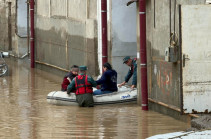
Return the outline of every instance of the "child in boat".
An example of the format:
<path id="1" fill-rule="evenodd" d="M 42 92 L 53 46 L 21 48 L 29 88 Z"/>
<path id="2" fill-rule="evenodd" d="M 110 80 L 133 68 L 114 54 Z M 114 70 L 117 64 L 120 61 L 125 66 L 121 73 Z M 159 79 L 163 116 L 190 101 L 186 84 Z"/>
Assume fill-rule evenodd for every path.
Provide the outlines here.
<path id="1" fill-rule="evenodd" d="M 73 65 L 71 68 L 70 72 L 66 75 L 64 76 L 63 81 L 61 85 L 61 90 L 63 91 L 67 91 L 67 87 L 71 82 L 78 74 L 79 68 L 77 65 Z"/>
<path id="2" fill-rule="evenodd" d="M 117 73 L 116 71 L 112 69 L 112 67 L 109 63 L 105 63 L 103 66 L 103 68 L 104 72 L 102 76 L 99 80 L 95 81 L 97 82 L 97 85 L 101 85 L 101 89 L 99 89 L 93 92 L 93 95 L 99 95 L 103 94 L 110 93 L 118 91 L 117 84 Z"/>

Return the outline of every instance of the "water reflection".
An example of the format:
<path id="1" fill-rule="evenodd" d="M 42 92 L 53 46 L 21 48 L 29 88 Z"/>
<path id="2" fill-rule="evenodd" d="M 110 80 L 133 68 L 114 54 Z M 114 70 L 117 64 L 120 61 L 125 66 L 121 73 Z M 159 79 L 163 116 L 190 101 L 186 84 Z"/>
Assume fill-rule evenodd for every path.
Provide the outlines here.
<path id="1" fill-rule="evenodd" d="M 141 133 L 140 137 L 143 139 L 147 138 L 148 136 L 148 123 L 149 125 L 148 118 L 148 111 L 142 111 L 141 117 L 140 120 L 141 118 L 141 123 L 140 128 L 141 126 L 141 132 L 139 133 Z"/>
<path id="2" fill-rule="evenodd" d="M 58 106 L 47 104 L 46 99 L 46 95 L 51 91 L 60 89 L 60 85 L 62 78 L 48 72 L 46 72 L 36 69 L 30 69 L 26 61 L 23 62 L 11 59 L 6 62 L 9 64 L 10 72 L 9 76 L 0 77 L 0 137 L 9 138 L 69 138 L 123 138 L 127 139 L 136 138 L 145 138 L 153 135 L 184 130 L 190 126 L 185 123 L 181 122 L 167 116 L 151 111 L 146 112 L 141 110 L 141 107 L 134 104 L 128 105 L 111 105 L 97 106 L 93 108 L 81 108 L 74 106 Z"/>

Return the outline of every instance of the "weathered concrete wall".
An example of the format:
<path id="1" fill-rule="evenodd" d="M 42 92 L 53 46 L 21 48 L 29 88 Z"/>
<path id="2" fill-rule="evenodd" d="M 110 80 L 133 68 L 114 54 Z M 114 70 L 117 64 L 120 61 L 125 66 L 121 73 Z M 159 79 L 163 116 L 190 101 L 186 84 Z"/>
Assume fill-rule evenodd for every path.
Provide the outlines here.
<path id="1" fill-rule="evenodd" d="M 98 73 L 97 64 L 97 41 L 96 43 L 97 31 L 96 14 L 97 13 L 93 14 L 97 7 L 95 6 L 96 1 L 88 1 L 84 2 L 83 0 L 44 0 L 37 0 L 37 5 L 36 28 L 36 60 L 40 63 L 49 64 L 68 70 L 73 64 L 80 65 L 87 65 L 89 70 L 89 74 L 95 75 Z M 87 15 L 91 12 L 92 14 Z"/>
<path id="2" fill-rule="evenodd" d="M 14 35 L 15 27 L 15 1 L 12 1 L 11 6 L 8 2 L 9 1 L 0 1 L 0 49 L 6 51 L 9 49 L 9 43 L 11 46 L 11 40 L 9 40 L 9 38 L 12 39 L 13 37 L 14 39 L 15 33 Z M 9 37 L 9 33 L 13 35 Z M 10 10 L 9 6 L 9 4 L 11 8 Z M 12 43 L 14 44 L 15 42 L 13 41 Z M 10 27 L 9 25 L 10 23 Z"/>
<path id="3" fill-rule="evenodd" d="M 26 0 L 17 0 L 17 34 L 23 37 L 26 37 L 27 35 L 27 7 Z"/>
<path id="4" fill-rule="evenodd" d="M 147 2 L 147 43 L 148 65 L 148 80 L 149 98 L 153 99 L 153 100 L 157 101 L 180 108 L 180 96 L 181 98 L 180 91 L 180 67 L 179 60 L 177 63 L 165 62 L 165 48 L 169 46 L 170 34 L 170 19 L 169 0 L 164 0 L 156 1 L 152 0 L 149 2 Z M 180 0 L 177 0 L 176 6 L 175 17 L 175 32 L 179 35 L 179 5 L 205 4 L 205 0 L 188 0 L 184 1 Z M 174 1 L 171 1 L 171 32 L 174 32 Z M 178 43 L 178 48 L 180 45 Z"/>
<path id="5" fill-rule="evenodd" d="M 21 17 L 23 17 L 23 14 L 26 14 L 27 9 L 26 8 L 26 4 L 24 0 L 17 0 L 19 1 L 13 0 L 3 0 L 5 1 L 0 1 L 0 43 L 0 49 L 4 51 L 10 51 L 10 53 L 18 57 L 20 57 L 26 53 L 27 49 L 27 39 L 25 38 L 21 38 L 20 36 L 24 36 L 26 37 L 26 20 L 23 21 Z M 16 11 L 16 8 L 17 7 L 16 3 L 19 4 L 19 9 L 18 7 Z M 15 12 L 17 11 L 18 13 Z"/>
<path id="6" fill-rule="evenodd" d="M 113 68 L 118 72 L 118 83 L 123 82 L 126 75 L 129 69 L 129 67 L 125 65 L 122 64 L 122 59 L 126 56 L 130 56 L 133 58 L 137 56 L 137 50 L 136 21 L 136 5 L 135 3 L 130 5 L 131 6 L 126 6 L 128 0 L 120 0 L 122 1 L 117 0 L 113 0 L 111 4 L 111 37 L 111 49 L 110 47 Z M 131 79 L 130 82 L 128 83 L 131 83 Z"/>
<path id="7" fill-rule="evenodd" d="M 17 50 L 12 52 L 19 57 L 22 57 L 27 54 L 27 52 L 29 48 L 28 49 L 27 38 L 27 5 L 26 0 L 16 0 L 17 8 L 16 13 L 17 11 L 16 17 L 17 15 L 16 20 L 16 28 L 15 32 L 16 31 L 15 35 L 17 39 L 17 44 L 14 48 Z"/>
<path id="8" fill-rule="evenodd" d="M 1 18 L 0 23 L 0 33 L 1 31 L 0 36 L 0 49 L 3 50 L 7 48 L 8 49 L 8 20 L 7 7 L 6 9 L 7 3 L 3 1 L 1 1 L 0 6 L 0 20 Z M 7 36 L 7 37 L 3 37 L 6 36 Z"/>

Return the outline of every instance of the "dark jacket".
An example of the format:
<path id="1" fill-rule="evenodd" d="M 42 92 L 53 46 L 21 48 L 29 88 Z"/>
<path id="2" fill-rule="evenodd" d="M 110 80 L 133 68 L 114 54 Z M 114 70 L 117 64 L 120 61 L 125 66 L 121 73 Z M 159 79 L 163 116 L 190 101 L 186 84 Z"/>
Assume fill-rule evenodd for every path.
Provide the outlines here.
<path id="1" fill-rule="evenodd" d="M 100 79 L 96 81 L 98 85 L 101 85 L 101 91 L 110 91 L 115 92 L 113 91 L 118 91 L 117 84 L 117 72 L 114 70 L 109 70 L 105 71 Z"/>
<path id="2" fill-rule="evenodd" d="M 72 81 L 77 75 L 74 75 L 72 72 L 69 72 L 67 75 L 65 75 L 64 79 L 63 79 L 63 83 L 61 84 L 61 87 L 62 89 L 61 89 L 62 91 L 67 91 L 67 87 L 70 84 L 70 81 Z M 69 80 L 71 80 L 69 81 Z"/>
<path id="3" fill-rule="evenodd" d="M 133 76 L 132 85 L 137 85 L 137 65 L 136 60 L 138 59 L 134 58 L 132 61 L 132 64 L 129 70 L 127 75 L 125 77 L 125 82 L 128 82 L 131 77 Z"/>

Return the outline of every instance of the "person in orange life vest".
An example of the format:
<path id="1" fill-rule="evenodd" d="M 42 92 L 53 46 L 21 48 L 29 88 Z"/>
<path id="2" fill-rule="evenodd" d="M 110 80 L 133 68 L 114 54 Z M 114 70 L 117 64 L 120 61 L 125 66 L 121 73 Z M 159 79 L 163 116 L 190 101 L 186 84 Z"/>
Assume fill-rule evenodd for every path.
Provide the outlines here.
<path id="1" fill-rule="evenodd" d="M 93 78 L 87 75 L 86 76 L 87 67 L 85 66 L 80 66 L 79 69 L 79 75 L 73 79 L 71 83 L 68 86 L 67 90 L 67 94 L 70 94 L 72 90 L 76 89 L 76 100 L 79 104 L 80 107 L 92 107 L 94 106 L 93 95 L 93 88 L 91 87 L 96 87 L 97 85 Z"/>
<path id="2" fill-rule="evenodd" d="M 136 87 L 137 83 L 137 65 L 136 60 L 137 60 L 136 58 L 132 59 L 128 56 L 126 56 L 123 60 L 123 64 L 125 64 L 130 67 L 130 68 L 127 75 L 125 77 L 125 81 L 120 84 L 119 83 L 119 87 L 120 87 L 126 84 L 133 75 L 133 77 L 131 89 L 134 89 Z"/>
<path id="3" fill-rule="evenodd" d="M 94 95 L 99 95 L 103 94 L 110 93 L 118 91 L 117 84 L 117 72 L 111 68 L 113 67 L 108 63 L 104 63 L 103 68 L 104 72 L 102 76 L 99 80 L 96 81 L 98 85 L 101 85 L 101 89 L 95 90 L 93 94 Z"/>
<path id="4" fill-rule="evenodd" d="M 77 65 L 73 65 L 71 68 L 71 70 L 68 74 L 64 76 L 63 81 L 61 85 L 61 91 L 67 91 L 67 87 L 74 78 L 78 75 L 79 67 Z"/>

